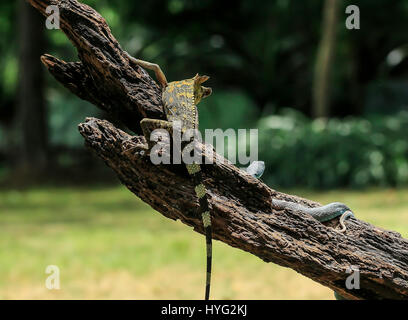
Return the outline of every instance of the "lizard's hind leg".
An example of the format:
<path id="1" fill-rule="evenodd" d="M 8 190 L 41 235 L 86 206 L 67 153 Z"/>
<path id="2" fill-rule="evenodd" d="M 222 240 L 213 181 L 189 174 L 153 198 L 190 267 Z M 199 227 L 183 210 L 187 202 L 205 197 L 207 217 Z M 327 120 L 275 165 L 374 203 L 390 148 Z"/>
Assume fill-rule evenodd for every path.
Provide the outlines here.
<path id="1" fill-rule="evenodd" d="M 156 137 L 152 134 L 155 130 L 160 129 L 162 129 L 168 132 L 168 138 L 169 140 L 173 133 L 173 127 L 171 122 L 164 120 L 154 119 L 144 118 L 140 123 L 143 133 L 147 141 L 150 150 L 157 142 Z M 162 138 L 158 140 L 164 142 L 162 133 L 157 135 Z M 170 139 L 168 142 L 170 143 Z"/>
<path id="2" fill-rule="evenodd" d="M 142 130 L 144 136 L 148 144 L 138 143 L 134 144 L 129 147 L 124 146 L 124 150 L 121 154 L 125 154 L 135 150 L 148 151 L 156 144 L 157 140 L 153 139 L 152 133 L 157 129 L 162 129 L 169 133 L 171 136 L 173 131 L 172 127 L 172 123 L 164 120 L 144 118 L 140 123 Z M 166 137 L 163 137 L 163 134 L 158 134 L 158 140 L 165 143 Z"/>
<path id="3" fill-rule="evenodd" d="M 139 144 L 134 145 L 130 147 L 127 147 L 124 143 L 123 145 L 123 149 L 124 149 L 121 154 L 127 154 L 135 151 L 138 152 L 142 152 L 141 154 L 143 155 L 148 149 L 147 145 L 145 144 L 137 143 Z"/>

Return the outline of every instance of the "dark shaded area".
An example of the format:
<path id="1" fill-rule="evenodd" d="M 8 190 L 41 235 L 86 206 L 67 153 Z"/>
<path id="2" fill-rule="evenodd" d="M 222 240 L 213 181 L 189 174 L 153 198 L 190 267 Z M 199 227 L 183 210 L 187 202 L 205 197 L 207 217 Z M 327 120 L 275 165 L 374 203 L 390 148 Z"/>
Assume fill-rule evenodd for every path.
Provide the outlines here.
<path id="1" fill-rule="evenodd" d="M 45 47 L 45 43 L 43 27 L 43 19 L 41 15 L 24 0 L 19 0 L 19 35 L 19 70 L 17 102 L 15 133 L 19 142 L 18 147 L 18 156 L 15 170 L 22 172 L 20 174 L 32 176 L 38 175 L 45 171 L 48 163 L 48 135 L 46 121 L 47 117 L 45 100 L 44 95 L 45 87 L 43 69 L 41 63 L 38 58 L 42 53 Z"/>

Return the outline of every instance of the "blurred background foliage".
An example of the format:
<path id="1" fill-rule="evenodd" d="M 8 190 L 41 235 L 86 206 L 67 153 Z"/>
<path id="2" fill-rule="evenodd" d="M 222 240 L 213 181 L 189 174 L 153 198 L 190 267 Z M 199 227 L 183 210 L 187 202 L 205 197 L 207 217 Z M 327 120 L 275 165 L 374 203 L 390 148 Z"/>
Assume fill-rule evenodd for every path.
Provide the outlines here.
<path id="1" fill-rule="evenodd" d="M 160 64 L 170 80 L 186 78 L 198 72 L 212 76 L 209 84 L 214 90 L 214 95 L 200 106 L 201 128 L 258 128 L 260 139 L 260 159 L 267 163 L 264 180 L 275 187 L 291 187 L 295 186 L 319 188 L 381 186 L 400 186 L 408 183 L 407 111 L 408 97 L 408 64 L 407 51 L 408 3 L 403 0 L 360 0 L 361 30 L 347 30 L 345 8 L 354 2 L 345 0 L 307 1 L 280 0 L 267 1 L 163 0 L 151 0 L 143 5 L 133 1 L 84 0 L 104 16 L 122 47 L 136 57 Z M 109 117 L 86 102 L 69 93 L 42 69 L 44 76 L 43 113 L 32 112 L 28 121 L 21 120 L 25 109 L 34 109 L 20 100 L 24 60 L 18 40 L 24 33 L 20 1 L 0 2 L 0 49 L 2 53 L 0 64 L 0 179 L 9 183 L 24 184 L 30 181 L 61 181 L 60 176 L 73 171 L 79 182 L 97 176 L 102 180 L 115 181 L 111 173 L 84 151 L 82 138 L 77 131 L 77 124 L 87 116 Z M 49 53 L 68 61 L 76 60 L 75 49 L 60 30 L 45 30 L 42 16 L 37 18 L 42 20 L 43 31 L 28 26 L 30 37 L 34 42 L 36 33 L 41 33 L 46 40 L 38 52 Z M 313 91 L 318 90 L 315 69 L 322 64 L 318 50 L 329 45 L 334 53 L 323 81 L 331 85 L 321 93 L 329 98 L 322 111 L 316 112 Z M 325 34 L 324 12 L 337 1 L 335 34 Z M 34 161 L 33 150 L 24 158 L 27 143 L 34 150 L 41 150 L 41 161 Z M 24 141 L 24 130 L 27 137 L 42 136 L 41 141 Z M 41 133 L 32 128 L 36 123 L 46 127 Z M 29 63 L 39 63 L 37 54 Z"/>
<path id="2" fill-rule="evenodd" d="M 346 186 L 357 188 L 372 186 L 387 187 L 400 187 L 408 184 L 408 111 L 402 111 L 394 115 L 381 116 L 372 114 L 369 118 L 349 117 L 342 120 L 333 117 L 327 121 L 320 119 L 311 120 L 297 112 L 287 108 L 279 114 L 262 118 L 259 122 L 260 138 L 260 159 L 267 159 L 266 166 L 267 174 L 265 180 L 270 185 L 277 185 L 285 187 L 302 186 L 308 188 L 322 188 L 327 189 Z"/>

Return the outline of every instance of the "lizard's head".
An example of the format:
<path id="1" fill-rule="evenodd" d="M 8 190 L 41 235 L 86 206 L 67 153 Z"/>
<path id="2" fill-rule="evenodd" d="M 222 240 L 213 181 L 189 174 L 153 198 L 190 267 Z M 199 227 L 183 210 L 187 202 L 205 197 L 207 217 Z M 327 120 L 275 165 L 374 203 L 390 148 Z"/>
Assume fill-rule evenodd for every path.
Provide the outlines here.
<path id="1" fill-rule="evenodd" d="M 193 79 L 194 81 L 194 92 L 195 104 L 197 105 L 202 99 L 207 97 L 211 95 L 213 89 L 202 86 L 202 83 L 206 82 L 209 78 L 209 76 L 201 76 L 197 74 Z"/>

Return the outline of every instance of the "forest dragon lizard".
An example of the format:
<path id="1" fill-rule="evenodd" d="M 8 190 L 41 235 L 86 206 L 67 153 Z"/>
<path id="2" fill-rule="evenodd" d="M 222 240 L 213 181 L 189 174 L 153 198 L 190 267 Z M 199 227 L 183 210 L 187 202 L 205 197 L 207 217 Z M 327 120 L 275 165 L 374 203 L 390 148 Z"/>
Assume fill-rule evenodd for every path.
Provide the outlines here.
<path id="1" fill-rule="evenodd" d="M 152 145 L 150 140 L 151 132 L 156 129 L 166 129 L 171 135 L 173 131 L 173 124 L 177 122 L 181 123 L 181 133 L 185 133 L 188 130 L 198 130 L 198 114 L 197 105 L 202 99 L 211 95 L 212 90 L 201 85 L 210 78 L 207 76 L 199 76 L 198 74 L 193 78 L 180 81 L 168 82 L 161 68 L 156 64 L 133 58 L 128 53 L 127 55 L 131 63 L 154 71 L 159 82 L 162 88 L 162 101 L 167 120 L 151 119 L 146 118 L 141 121 L 141 128 L 151 150 Z M 211 277 L 212 251 L 212 240 L 211 219 L 206 189 L 202 182 L 203 179 L 200 164 L 194 162 L 190 164 L 186 164 L 187 171 L 192 178 L 196 194 L 199 200 L 199 212 L 203 223 L 206 239 L 207 261 L 207 273 L 206 280 L 205 299 L 209 300 Z"/>

